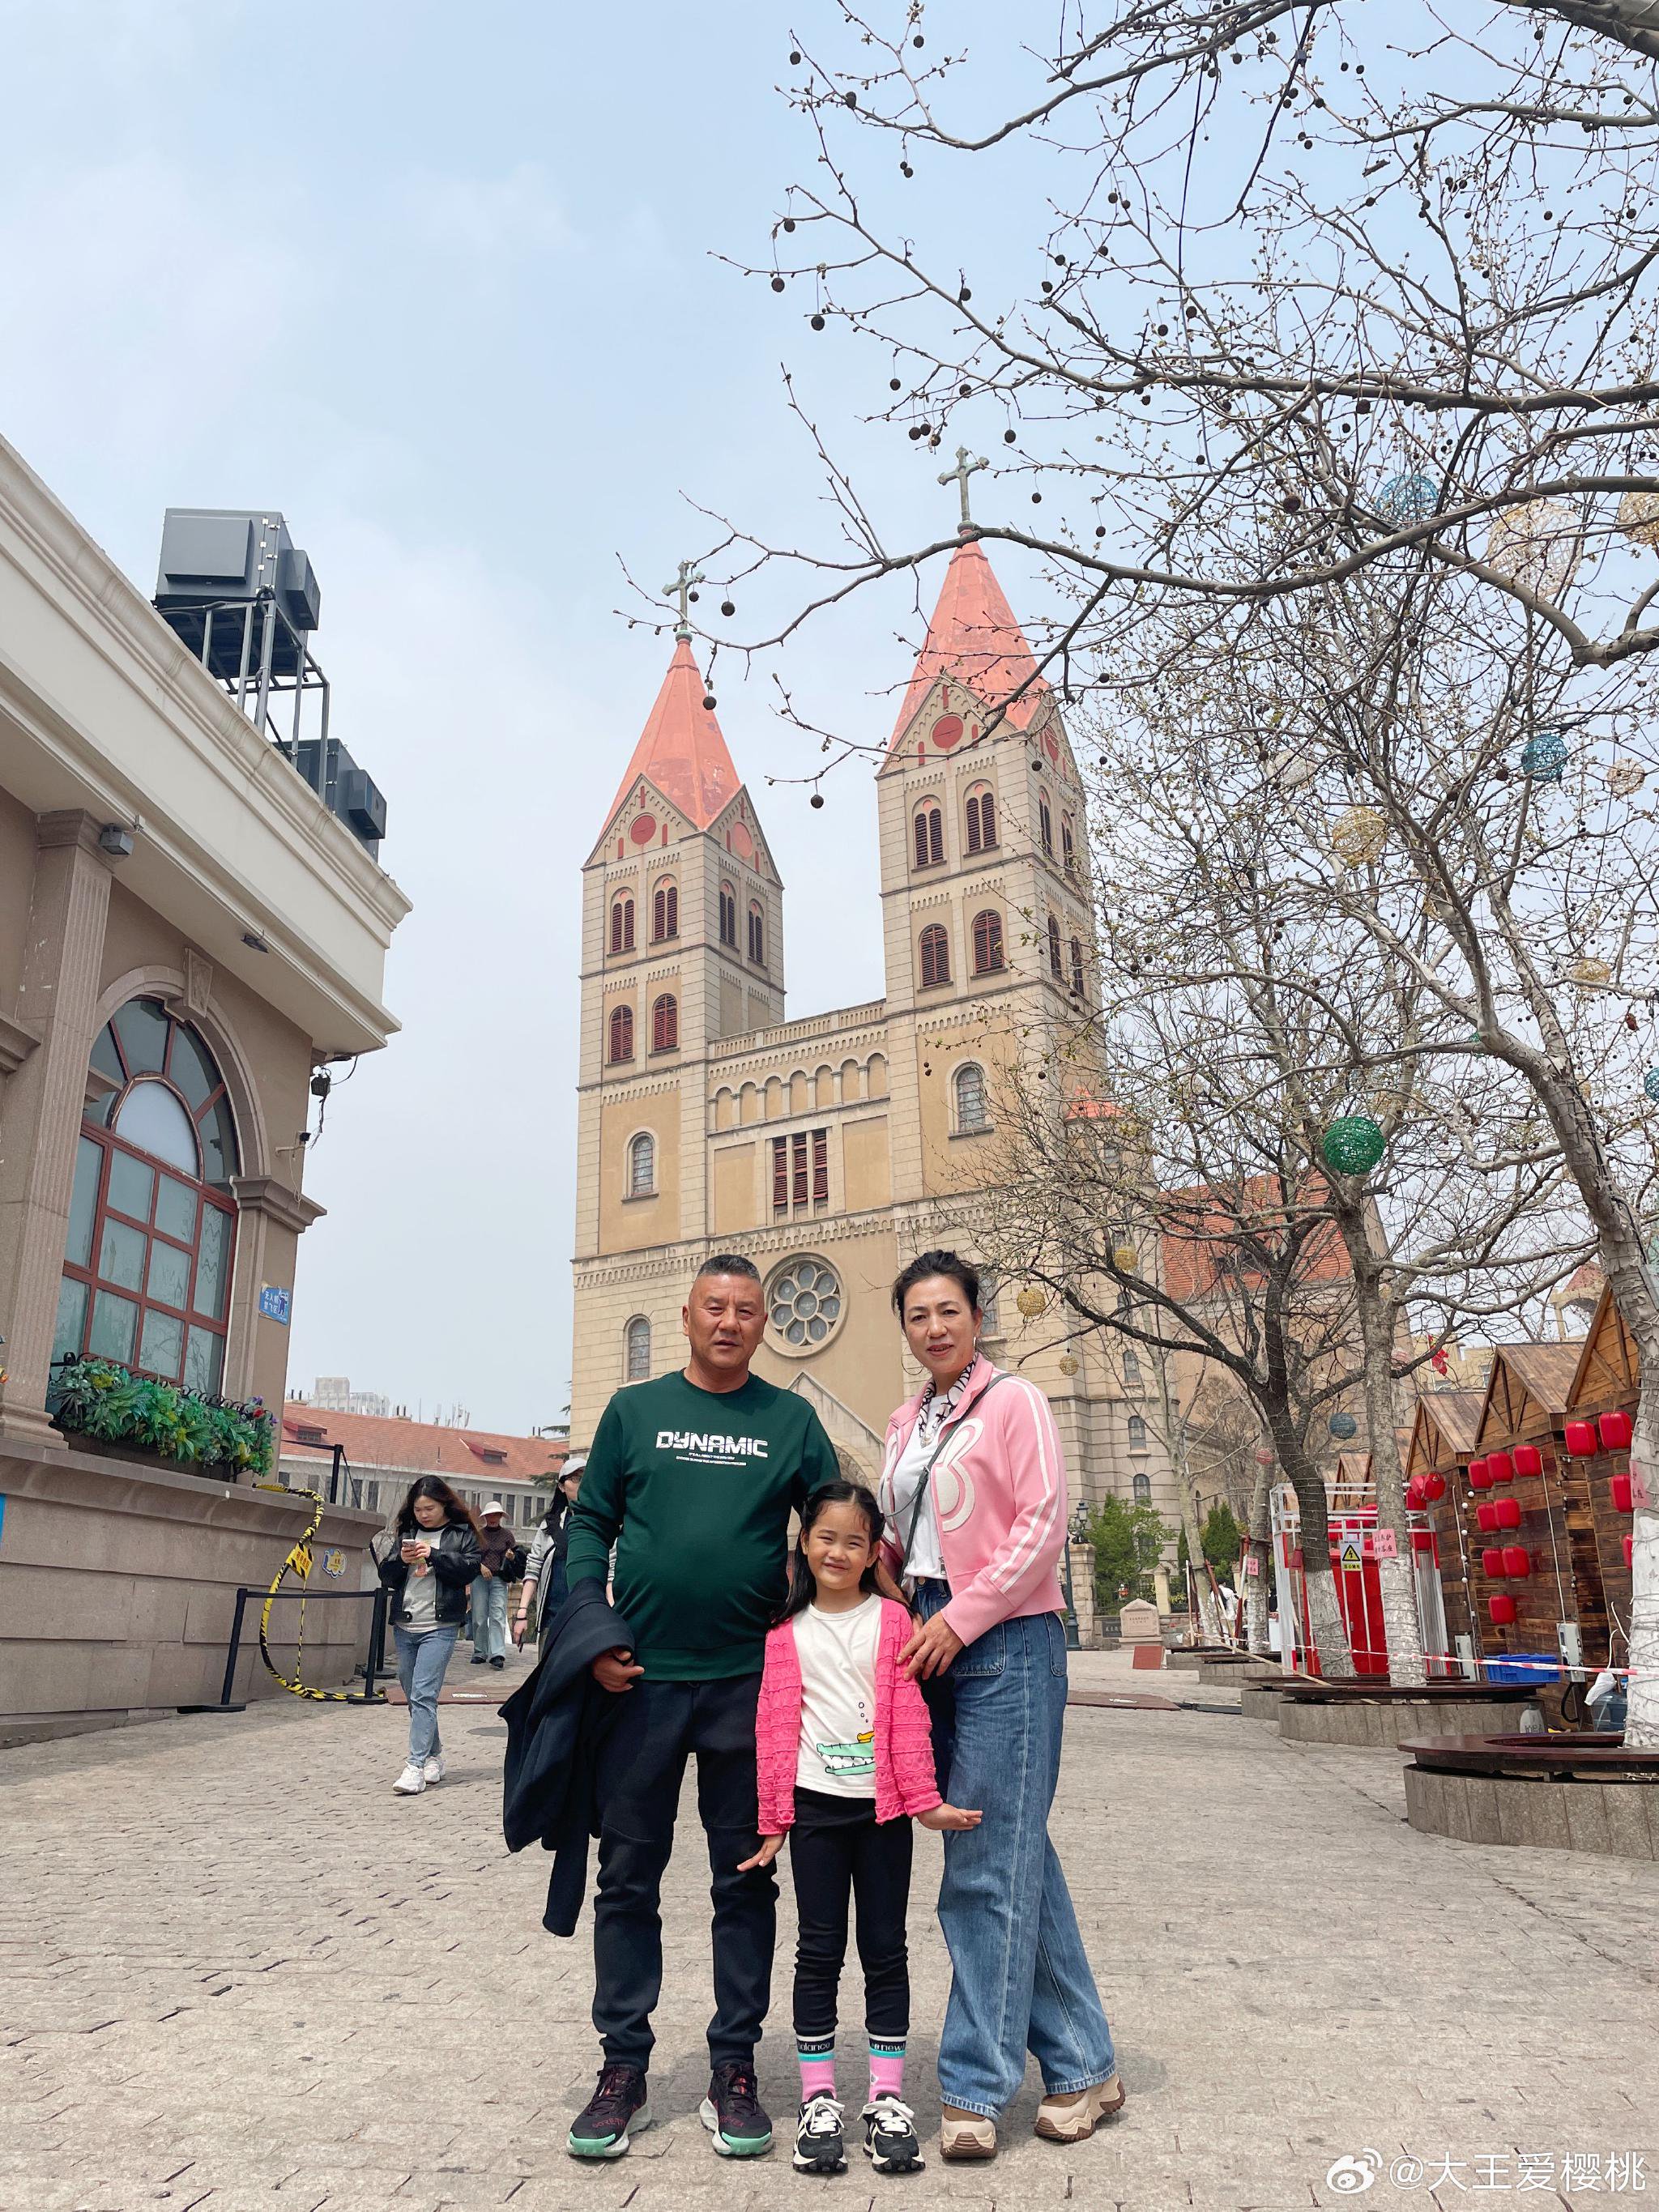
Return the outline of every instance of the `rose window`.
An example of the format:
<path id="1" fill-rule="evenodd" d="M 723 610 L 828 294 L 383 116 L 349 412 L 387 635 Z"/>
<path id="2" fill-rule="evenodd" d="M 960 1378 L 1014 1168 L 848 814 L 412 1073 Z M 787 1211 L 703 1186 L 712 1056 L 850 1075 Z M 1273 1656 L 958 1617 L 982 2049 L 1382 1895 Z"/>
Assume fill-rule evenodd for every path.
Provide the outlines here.
<path id="1" fill-rule="evenodd" d="M 787 1346 L 808 1352 L 828 1340 L 840 1322 L 843 1304 L 842 1288 L 836 1273 L 822 1261 L 799 1256 L 785 1263 L 774 1277 L 768 1290 L 769 1316 L 772 1328 Z"/>

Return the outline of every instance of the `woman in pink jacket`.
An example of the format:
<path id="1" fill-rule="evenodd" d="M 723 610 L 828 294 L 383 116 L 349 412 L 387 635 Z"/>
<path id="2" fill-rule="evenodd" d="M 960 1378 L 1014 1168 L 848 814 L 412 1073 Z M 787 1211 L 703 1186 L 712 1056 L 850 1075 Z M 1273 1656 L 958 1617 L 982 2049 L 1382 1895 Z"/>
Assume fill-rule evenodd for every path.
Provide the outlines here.
<path id="1" fill-rule="evenodd" d="M 788 1833 L 799 1928 L 793 2013 L 802 2091 L 793 2165 L 800 2172 L 834 2172 L 843 2169 L 843 2106 L 836 2095 L 836 1994 L 848 1936 L 849 1899 L 856 1899 L 858 1951 L 865 1972 L 870 2092 L 862 2111 L 864 2148 L 875 2172 L 910 2172 L 921 2164 L 913 2109 L 902 2100 L 909 1998 L 905 1926 L 911 1861 L 911 1815 L 933 1828 L 966 1830 L 981 1816 L 943 1802 L 935 1782 L 927 1708 L 916 1683 L 898 1664 L 913 1624 L 908 1610 L 876 1589 L 882 1516 L 868 1490 L 836 1481 L 817 1489 L 805 1507 L 785 1613 L 768 1637 L 756 1726 L 761 1847 L 739 1871 L 769 1865 Z"/>
<path id="2" fill-rule="evenodd" d="M 939 1786 L 983 1811 L 981 1826 L 946 1838 L 939 1911 L 954 1976 L 939 2050 L 943 2156 L 988 2160 L 997 2151 L 996 2122 L 1021 2085 L 1028 2048 L 1036 2057 L 1045 2087 L 1036 2132 L 1053 2141 L 1078 2142 L 1124 2103 L 1109 2030 L 1047 1822 L 1059 1771 L 1067 1680 L 1060 1565 L 1066 1528 L 1066 1468 L 1046 1396 L 1030 1380 L 995 1370 L 979 1352 L 979 1274 L 953 1252 L 924 1253 L 897 1278 L 892 1298 L 913 1355 L 929 1374 L 927 1387 L 897 1410 L 889 1425 L 879 1500 L 891 1528 L 885 1563 L 905 1580 L 921 1623 L 900 1654 L 905 1671 L 928 1686 Z"/>

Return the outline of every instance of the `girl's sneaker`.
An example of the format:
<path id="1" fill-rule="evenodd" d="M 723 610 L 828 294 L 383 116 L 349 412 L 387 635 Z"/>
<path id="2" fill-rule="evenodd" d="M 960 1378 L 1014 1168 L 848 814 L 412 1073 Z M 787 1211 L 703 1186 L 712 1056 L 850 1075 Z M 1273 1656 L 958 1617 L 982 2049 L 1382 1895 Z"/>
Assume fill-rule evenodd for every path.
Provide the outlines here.
<path id="1" fill-rule="evenodd" d="M 429 1786 L 441 1783 L 445 1774 L 445 1765 L 441 1755 L 433 1754 L 425 1759 L 422 1771 L 424 1781 Z"/>
<path id="2" fill-rule="evenodd" d="M 843 2124 L 844 2106 L 827 2091 L 820 2091 L 800 2106 L 793 2162 L 795 2170 L 805 2172 L 835 2173 L 845 2171 Z"/>
<path id="3" fill-rule="evenodd" d="M 407 1765 L 392 1785 L 393 1793 L 405 1795 L 421 1794 L 427 1785 L 422 1767 L 411 1761 Z"/>
<path id="4" fill-rule="evenodd" d="M 872 2099 L 861 2111 L 866 2130 L 865 2149 L 874 2171 L 880 2172 L 901 2172 L 916 2170 L 922 2166 L 913 2110 L 890 2092 Z"/>

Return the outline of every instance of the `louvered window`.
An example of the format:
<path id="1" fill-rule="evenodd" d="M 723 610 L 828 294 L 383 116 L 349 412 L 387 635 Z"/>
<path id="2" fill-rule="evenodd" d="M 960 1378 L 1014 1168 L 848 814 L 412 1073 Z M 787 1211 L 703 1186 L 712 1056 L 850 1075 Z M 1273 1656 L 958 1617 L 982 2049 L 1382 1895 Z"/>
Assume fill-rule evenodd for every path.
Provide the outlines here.
<path id="1" fill-rule="evenodd" d="M 942 926 L 935 924 L 923 928 L 920 941 L 921 982 L 923 988 L 943 985 L 950 982 L 950 963 L 947 933 Z"/>

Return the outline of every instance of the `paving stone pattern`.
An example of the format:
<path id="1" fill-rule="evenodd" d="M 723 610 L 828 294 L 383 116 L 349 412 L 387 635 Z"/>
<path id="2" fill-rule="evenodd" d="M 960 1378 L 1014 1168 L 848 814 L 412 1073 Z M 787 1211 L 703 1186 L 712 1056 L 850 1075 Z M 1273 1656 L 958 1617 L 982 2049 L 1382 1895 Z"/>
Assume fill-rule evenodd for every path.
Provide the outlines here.
<path id="1" fill-rule="evenodd" d="M 282 1701 L 229 1718 L 188 1717 L 0 1754 L 0 2212 L 339 2212 L 520 2211 L 752 2212 L 818 2198 L 851 2212 L 891 2202 L 993 2209 L 1079 2205 L 1143 2212 L 1414 2203 L 1601 2206 L 1633 2190 L 1608 2154 L 1643 2154 L 1650 2196 L 1659 2196 L 1659 1867 L 1574 1854 L 1461 1844 L 1408 1828 L 1396 1753 L 1287 1744 L 1238 1717 L 1237 1693 L 1163 1675 L 1174 1710 L 1083 1707 L 1072 1713 L 1054 1828 L 1119 2042 L 1127 2110 L 1091 2142 L 1062 2149 L 1030 2136 L 1038 2084 L 1029 2079 L 994 2165 L 927 2168 L 908 2178 L 794 2176 L 784 2150 L 741 2168 L 717 2161 L 696 2118 L 710 2002 L 706 1864 L 690 1794 L 667 1893 L 667 1969 L 652 2100 L 663 2121 L 618 2164 L 578 2168 L 562 2154 L 566 2124 L 593 2080 L 589 1944 L 542 1933 L 543 1855 L 506 1856 L 499 1827 L 500 1723 L 476 1707 L 446 1711 L 451 1778 L 418 1800 L 393 1799 L 404 1717 Z M 926 2138 L 938 2129 L 932 2069 L 947 1971 L 932 1910 L 940 1843 L 921 1833 L 910 1926 L 916 2002 L 911 2081 Z M 793 1916 L 785 1881 L 774 2027 L 762 2050 L 763 2094 L 781 2120 L 795 2101 L 787 2011 Z M 1374 2151 L 1385 2170 L 1364 2195 L 1327 2183 L 1334 2162 Z M 1085 1656 L 1079 1686 L 1138 1691 L 1126 1657 Z M 1597 2188 L 1554 2185 L 1568 2156 L 1596 2158 Z M 1387 2164 L 1408 2154 L 1425 2162 L 1423 2185 L 1396 2188 Z M 850 1973 L 842 2012 L 855 2029 L 861 2013 Z"/>

